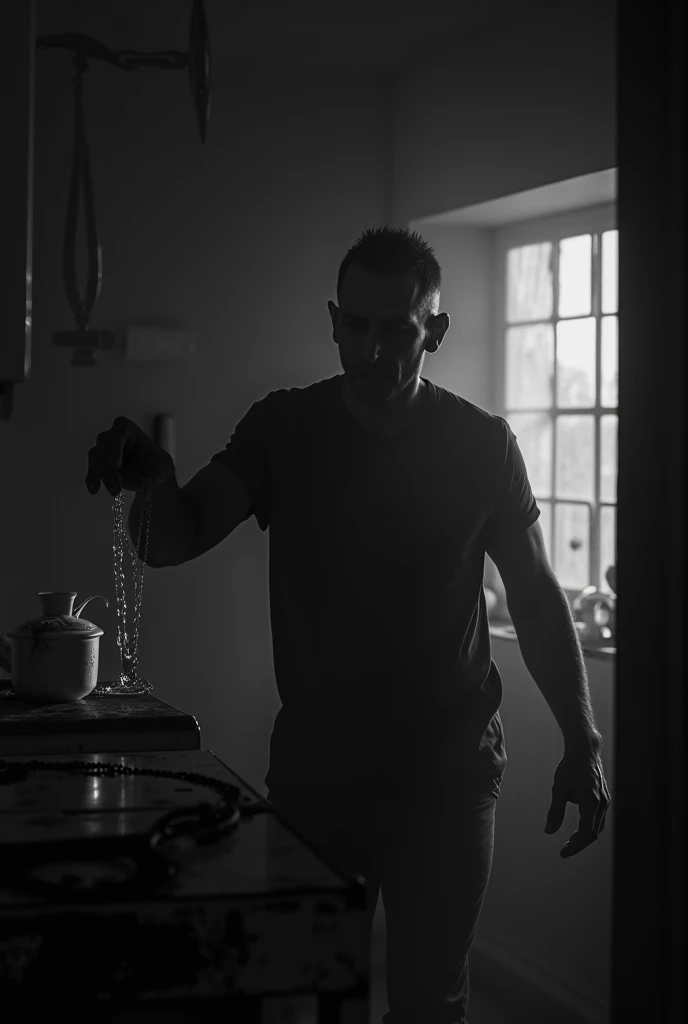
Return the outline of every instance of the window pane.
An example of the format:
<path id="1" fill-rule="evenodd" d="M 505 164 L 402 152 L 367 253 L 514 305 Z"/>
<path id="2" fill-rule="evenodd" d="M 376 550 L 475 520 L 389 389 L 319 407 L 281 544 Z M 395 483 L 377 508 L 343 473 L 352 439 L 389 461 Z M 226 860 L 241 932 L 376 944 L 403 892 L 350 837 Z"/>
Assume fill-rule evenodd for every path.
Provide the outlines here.
<path id="1" fill-rule="evenodd" d="M 600 422 L 600 501 L 617 502 L 617 478 L 618 458 L 617 445 L 618 415 L 601 415 Z"/>
<path id="2" fill-rule="evenodd" d="M 588 506 L 561 503 L 555 506 L 555 557 L 553 566 L 554 572 L 561 586 L 565 588 L 582 589 L 589 585 L 590 531 L 590 512 Z"/>
<path id="3" fill-rule="evenodd" d="M 605 575 L 609 567 L 616 564 L 616 508 L 612 506 L 600 506 L 600 580 L 598 584 L 599 589 L 606 593 L 612 593 L 611 589 L 608 584 Z"/>
<path id="4" fill-rule="evenodd" d="M 596 322 L 594 317 L 557 322 L 557 405 L 563 408 L 590 407 L 595 405 L 595 340 Z"/>
<path id="5" fill-rule="evenodd" d="M 552 277 L 550 266 L 552 245 L 548 242 L 511 249 L 507 254 L 507 278 L 506 301 L 508 322 L 547 319 L 552 316 L 553 302 L 553 292 Z"/>
<path id="6" fill-rule="evenodd" d="M 545 542 L 545 546 L 549 561 L 552 566 L 554 559 L 552 547 L 552 507 L 551 502 L 545 501 L 538 498 L 537 503 L 541 513 L 538 521 L 542 530 Z"/>
<path id="7" fill-rule="evenodd" d="M 509 328 L 506 333 L 506 408 L 551 408 L 553 399 L 552 386 L 554 355 L 554 336 L 552 324 L 534 324 L 529 326 Z"/>
<path id="8" fill-rule="evenodd" d="M 591 304 L 592 236 L 588 234 L 560 240 L 559 246 L 559 302 L 558 315 L 563 317 L 574 316 L 586 316 L 591 314 Z"/>
<path id="9" fill-rule="evenodd" d="M 602 296 L 601 309 L 602 313 L 618 313 L 618 229 L 602 233 L 602 251 L 601 258 L 602 280 Z"/>
<path id="10" fill-rule="evenodd" d="M 618 318 L 614 316 L 607 316 L 601 318 L 601 389 L 600 402 L 602 406 L 613 407 L 618 406 Z"/>
<path id="11" fill-rule="evenodd" d="M 531 414 L 516 413 L 505 416 L 517 439 L 519 448 L 523 456 L 532 490 L 536 496 L 551 497 L 552 433 L 552 420 L 548 414 L 538 413 Z"/>
<path id="12" fill-rule="evenodd" d="M 556 418 L 556 463 L 555 496 L 559 498 L 567 498 L 592 501 L 594 497 L 594 434 L 595 419 L 593 415 L 581 415 L 569 416 L 563 415 Z"/>

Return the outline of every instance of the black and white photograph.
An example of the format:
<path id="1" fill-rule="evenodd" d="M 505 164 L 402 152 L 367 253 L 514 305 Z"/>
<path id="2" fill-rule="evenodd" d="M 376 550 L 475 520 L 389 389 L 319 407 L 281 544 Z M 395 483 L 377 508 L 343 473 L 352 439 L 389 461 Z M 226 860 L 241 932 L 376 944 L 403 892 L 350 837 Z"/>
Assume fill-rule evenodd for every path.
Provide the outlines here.
<path id="1" fill-rule="evenodd" d="M 3 1024 L 545 1024 L 685 1024 L 686 1005 L 686 405 L 685 6 L 678 0 L 643 6 L 616 0 L 12 0 L 3 6 L 0 330 L 0 1019 Z"/>

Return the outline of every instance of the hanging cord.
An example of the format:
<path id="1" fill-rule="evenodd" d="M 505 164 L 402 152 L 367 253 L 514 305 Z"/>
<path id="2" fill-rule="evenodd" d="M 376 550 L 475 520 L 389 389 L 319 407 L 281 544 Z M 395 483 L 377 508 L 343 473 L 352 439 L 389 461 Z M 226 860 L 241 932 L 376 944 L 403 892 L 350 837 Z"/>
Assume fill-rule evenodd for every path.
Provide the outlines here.
<path id="1" fill-rule="evenodd" d="M 71 176 L 66 217 L 63 253 L 63 278 L 68 299 L 80 331 L 86 331 L 101 289 L 102 279 L 102 259 L 97 226 L 88 145 L 85 132 L 83 104 L 83 75 L 89 68 L 86 58 L 77 53 L 72 60 L 76 69 L 73 80 L 74 118 L 74 138 Z M 76 259 L 76 242 L 80 191 L 83 191 L 87 254 L 87 278 L 85 299 L 81 299 L 78 286 Z"/>

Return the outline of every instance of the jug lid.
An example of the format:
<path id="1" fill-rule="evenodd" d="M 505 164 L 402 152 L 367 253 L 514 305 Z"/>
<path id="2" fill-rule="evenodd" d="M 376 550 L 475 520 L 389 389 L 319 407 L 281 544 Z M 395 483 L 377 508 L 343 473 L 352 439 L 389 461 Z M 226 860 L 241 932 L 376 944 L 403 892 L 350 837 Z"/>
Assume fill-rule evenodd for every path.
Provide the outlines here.
<path id="1" fill-rule="evenodd" d="M 14 629 L 9 631 L 6 636 L 10 638 L 18 638 L 27 637 L 51 639 L 81 639 L 104 635 L 104 630 L 91 622 L 71 615 L 65 616 L 41 616 L 34 619 L 26 620 Z"/>
<path id="2" fill-rule="evenodd" d="M 43 607 L 43 613 L 38 617 L 24 621 L 17 627 L 5 635 L 10 638 L 33 637 L 36 641 L 43 638 L 56 639 L 80 639 L 104 635 L 104 630 L 93 623 L 80 617 L 80 613 L 88 602 L 102 595 L 95 595 L 88 598 L 77 608 L 77 614 L 71 614 L 76 592 L 54 591 L 44 591 L 39 594 Z M 108 606 L 109 602 L 103 598 Z"/>

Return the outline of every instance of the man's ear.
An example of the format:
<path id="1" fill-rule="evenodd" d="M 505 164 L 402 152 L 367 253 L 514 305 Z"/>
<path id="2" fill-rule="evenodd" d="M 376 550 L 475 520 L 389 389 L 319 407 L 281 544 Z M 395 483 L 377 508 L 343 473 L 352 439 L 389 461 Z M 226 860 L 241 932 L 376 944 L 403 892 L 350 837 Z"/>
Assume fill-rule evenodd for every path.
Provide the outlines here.
<path id="1" fill-rule="evenodd" d="M 449 329 L 450 321 L 449 315 L 445 313 L 438 313 L 431 318 L 431 322 L 428 327 L 428 336 L 425 348 L 427 352 L 432 353 L 436 352 L 439 348 L 445 335 Z"/>
<path id="2" fill-rule="evenodd" d="M 336 328 L 339 310 L 335 303 L 330 300 L 328 300 L 327 304 L 332 324 L 333 336 Z"/>

